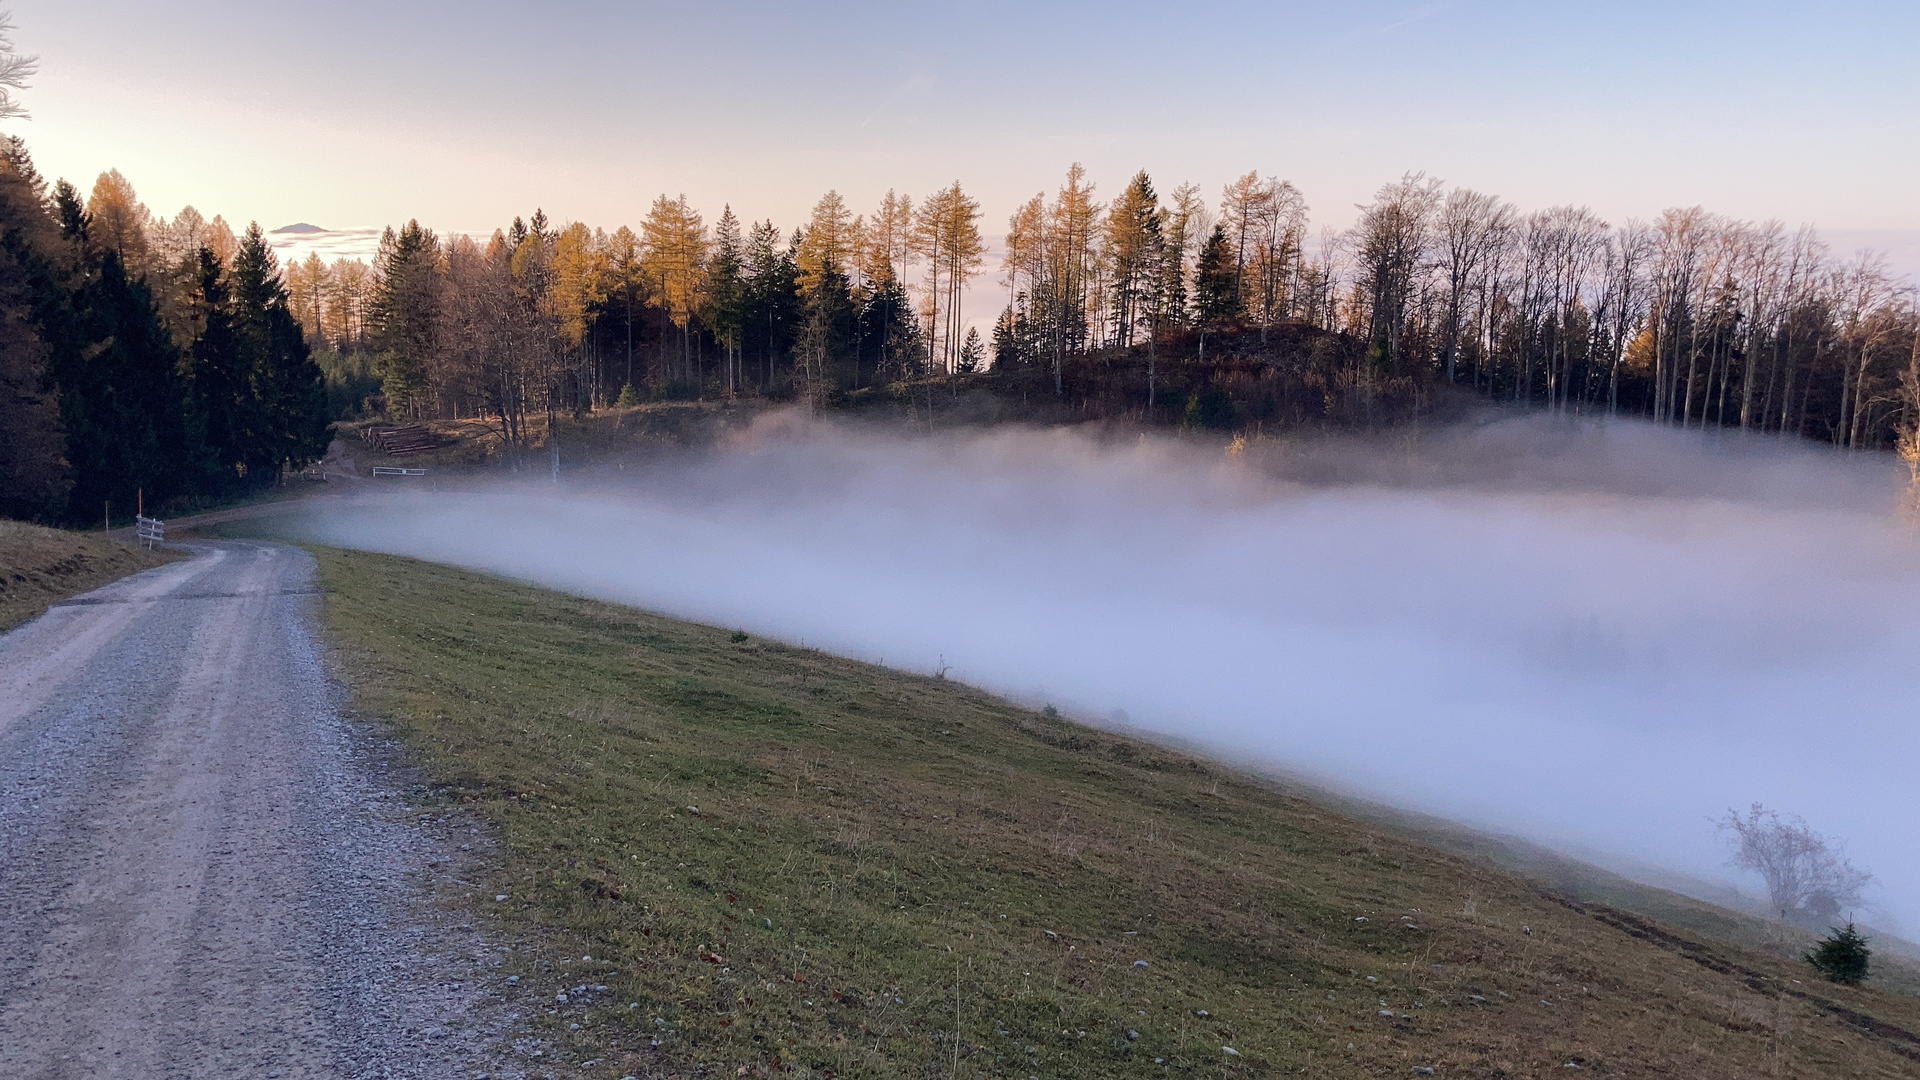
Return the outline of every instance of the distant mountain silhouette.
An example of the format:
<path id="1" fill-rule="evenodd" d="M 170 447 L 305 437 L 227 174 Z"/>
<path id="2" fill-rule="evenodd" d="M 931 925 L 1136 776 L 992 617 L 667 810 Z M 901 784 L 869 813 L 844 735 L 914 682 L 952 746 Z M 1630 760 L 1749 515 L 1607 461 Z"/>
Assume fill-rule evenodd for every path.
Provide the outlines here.
<path id="1" fill-rule="evenodd" d="M 272 234 L 304 234 L 326 232 L 324 228 L 303 222 L 301 222 L 272 230 Z"/>

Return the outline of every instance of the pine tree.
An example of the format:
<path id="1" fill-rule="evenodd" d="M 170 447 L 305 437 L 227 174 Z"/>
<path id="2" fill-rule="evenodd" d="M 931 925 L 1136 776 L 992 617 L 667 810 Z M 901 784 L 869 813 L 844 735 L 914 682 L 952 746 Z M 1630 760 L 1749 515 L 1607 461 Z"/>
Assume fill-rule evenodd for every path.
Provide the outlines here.
<path id="1" fill-rule="evenodd" d="M 804 317 L 795 358 L 797 376 L 810 403 L 821 406 L 846 381 L 843 372 L 853 339 L 854 306 L 847 278 L 829 261 L 825 261 L 812 275 L 800 277 Z"/>
<path id="2" fill-rule="evenodd" d="M 956 370 L 960 374 L 972 374 L 979 371 L 985 358 L 985 346 L 976 328 L 969 327 L 964 337 Z"/>
<path id="3" fill-rule="evenodd" d="M 58 391 L 67 457 L 75 473 L 68 518 L 89 521 L 105 501 L 131 509 L 139 493 L 153 506 L 187 490 L 188 433 L 184 422 L 186 395 L 179 372 L 179 354 L 144 283 L 129 278 L 117 251 L 106 250 L 82 259 L 78 287 L 54 303 L 48 372 Z"/>
<path id="4" fill-rule="evenodd" d="M 377 277 L 369 317 L 371 339 L 377 352 L 377 366 L 390 415 L 416 416 L 427 389 L 427 366 L 435 343 L 439 288 L 439 244 L 436 236 L 412 219 L 397 233 L 389 227 L 382 237 L 376 268 Z M 526 228 L 516 219 L 516 230 L 525 236 Z"/>
<path id="5" fill-rule="evenodd" d="M 762 391 L 772 390 L 776 371 L 780 369 L 791 348 L 799 321 L 798 270 L 792 247 L 782 250 L 779 231 L 770 220 L 755 225 L 749 230 L 745 262 L 747 282 L 742 355 L 760 359 Z"/>
<path id="6" fill-rule="evenodd" d="M 911 369 L 922 349 L 918 321 L 911 316 L 911 302 L 904 286 L 888 272 L 871 281 L 859 303 L 855 321 L 855 357 L 873 357 L 874 382 L 910 377 Z"/>
<path id="7" fill-rule="evenodd" d="M 1162 281 L 1160 262 L 1164 255 L 1161 228 L 1164 215 L 1148 174 L 1141 170 L 1109 209 L 1103 245 L 1111 284 L 1111 318 L 1115 345 L 1125 348 L 1135 343 L 1137 332 L 1143 329 L 1150 335 L 1159 315 L 1159 292 Z"/>
<path id="8" fill-rule="evenodd" d="M 1834 927 L 1831 935 L 1823 939 L 1805 955 L 1805 959 L 1831 981 L 1849 985 L 1857 985 L 1869 975 L 1871 951 L 1862 936 L 1858 934 L 1853 923 L 1849 922 L 1844 928 Z"/>
<path id="9" fill-rule="evenodd" d="M 190 422 L 208 459 L 204 469 L 208 486 L 215 492 L 238 491 L 244 486 L 250 467 L 257 473 L 260 463 L 252 454 L 265 420 L 259 417 L 251 380 L 243 362 L 235 333 L 225 271 L 212 249 L 202 247 L 198 254 L 197 320 L 202 328 L 190 355 Z"/>
<path id="10" fill-rule="evenodd" d="M 741 348 L 741 334 L 744 321 L 747 289 L 744 277 L 744 251 L 738 221 L 728 204 L 716 224 L 702 321 L 720 339 L 726 351 L 727 361 L 726 389 L 730 395 L 737 389 L 739 378 L 738 362 Z"/>
<path id="11" fill-rule="evenodd" d="M 1021 318 L 1010 305 L 1005 308 L 995 322 L 992 338 L 993 368 L 997 371 L 1011 371 L 1025 365 L 1027 361 L 1016 333 L 1016 320 Z"/>
<path id="12" fill-rule="evenodd" d="M 57 230 L 43 203 L 44 184 L 33 166 L 22 141 L 15 137 L 0 141 L 0 516 L 53 520 L 65 510 L 71 481 L 57 403 L 44 379 L 49 352 L 36 317 L 36 300 L 47 271 L 47 254 L 56 242 Z"/>
<path id="13" fill-rule="evenodd" d="M 280 468 L 298 468 L 322 457 L 326 449 L 328 420 L 324 377 L 313 361 L 302 330 L 290 307 L 273 253 L 264 240 L 260 227 L 254 222 L 244 234 L 231 272 L 233 326 L 241 364 L 250 377 L 260 423 L 248 452 L 249 468 L 263 479 L 272 477 Z"/>
<path id="14" fill-rule="evenodd" d="M 1237 276 L 1234 263 L 1234 255 L 1224 226 L 1216 225 L 1201 250 L 1197 259 L 1194 285 L 1196 318 L 1204 326 L 1216 326 L 1226 322 L 1239 313 L 1236 304 Z"/>

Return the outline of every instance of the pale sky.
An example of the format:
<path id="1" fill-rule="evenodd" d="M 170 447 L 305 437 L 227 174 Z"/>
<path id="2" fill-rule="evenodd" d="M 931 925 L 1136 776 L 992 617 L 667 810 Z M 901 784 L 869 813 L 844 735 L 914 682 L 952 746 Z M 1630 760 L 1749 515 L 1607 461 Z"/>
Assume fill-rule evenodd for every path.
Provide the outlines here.
<path id="1" fill-rule="evenodd" d="M 1525 208 L 1584 203 L 1615 222 L 1680 205 L 1839 230 L 1837 248 L 1877 242 L 1919 266 L 1920 3 L 1821 3 L 1301 3 L 824 5 L 566 2 L 537 5 L 353 0 L 295 5 L 224 0 L 11 0 L 20 48 L 42 57 L 42 71 L 23 99 L 34 115 L 7 128 L 25 135 L 43 171 L 87 187 L 100 170 L 118 166 L 157 214 L 187 205 L 271 229 L 300 220 L 339 230 L 418 219 L 442 230 L 486 232 L 540 205 L 553 220 L 636 224 L 655 195 L 685 193 L 713 220 L 723 204 L 790 229 L 828 187 L 865 212 L 890 187 L 917 196 L 957 178 L 983 202 L 990 234 L 1027 195 L 1056 188 L 1068 163 L 1081 160 L 1107 196 L 1144 166 L 1163 190 L 1190 179 L 1209 193 L 1250 168 L 1294 181 L 1320 224 L 1343 226 L 1378 185 L 1413 170 L 1503 195 Z"/>

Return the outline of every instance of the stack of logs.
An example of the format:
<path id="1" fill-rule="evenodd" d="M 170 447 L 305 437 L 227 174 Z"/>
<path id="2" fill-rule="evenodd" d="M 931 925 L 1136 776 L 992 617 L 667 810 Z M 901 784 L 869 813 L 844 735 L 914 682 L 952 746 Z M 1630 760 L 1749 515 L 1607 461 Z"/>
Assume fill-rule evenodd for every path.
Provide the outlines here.
<path id="1" fill-rule="evenodd" d="M 436 444 L 435 438 L 425 426 L 417 425 L 400 426 L 377 424 L 362 429 L 361 438 L 392 456 L 400 456 L 417 453 L 433 449 Z"/>

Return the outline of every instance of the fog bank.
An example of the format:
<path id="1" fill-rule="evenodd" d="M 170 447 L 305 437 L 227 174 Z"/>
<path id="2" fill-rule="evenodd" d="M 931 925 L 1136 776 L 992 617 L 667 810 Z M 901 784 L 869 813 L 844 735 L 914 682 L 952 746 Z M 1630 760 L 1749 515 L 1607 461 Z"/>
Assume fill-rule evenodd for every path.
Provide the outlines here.
<path id="1" fill-rule="evenodd" d="M 328 500 L 298 526 L 314 540 L 453 563 L 912 669 L 948 665 L 952 678 L 1196 742 L 1238 762 L 1278 765 L 1381 800 L 1570 847 L 1731 880 L 1709 818 L 1757 800 L 1804 816 L 1877 874 L 1878 922 L 1920 926 L 1915 658 L 1920 654 L 1920 546 L 1894 518 L 1901 473 L 1884 458 L 1842 458 L 1812 447 L 1675 433 L 1635 424 L 1561 424 L 1537 418 L 1374 441 L 1338 439 L 1262 445 L 1243 455 L 1176 438 L 1104 442 L 1067 432 L 1007 431 L 910 439 L 771 421 L 724 451 L 645 461 L 576 481 Z"/>

